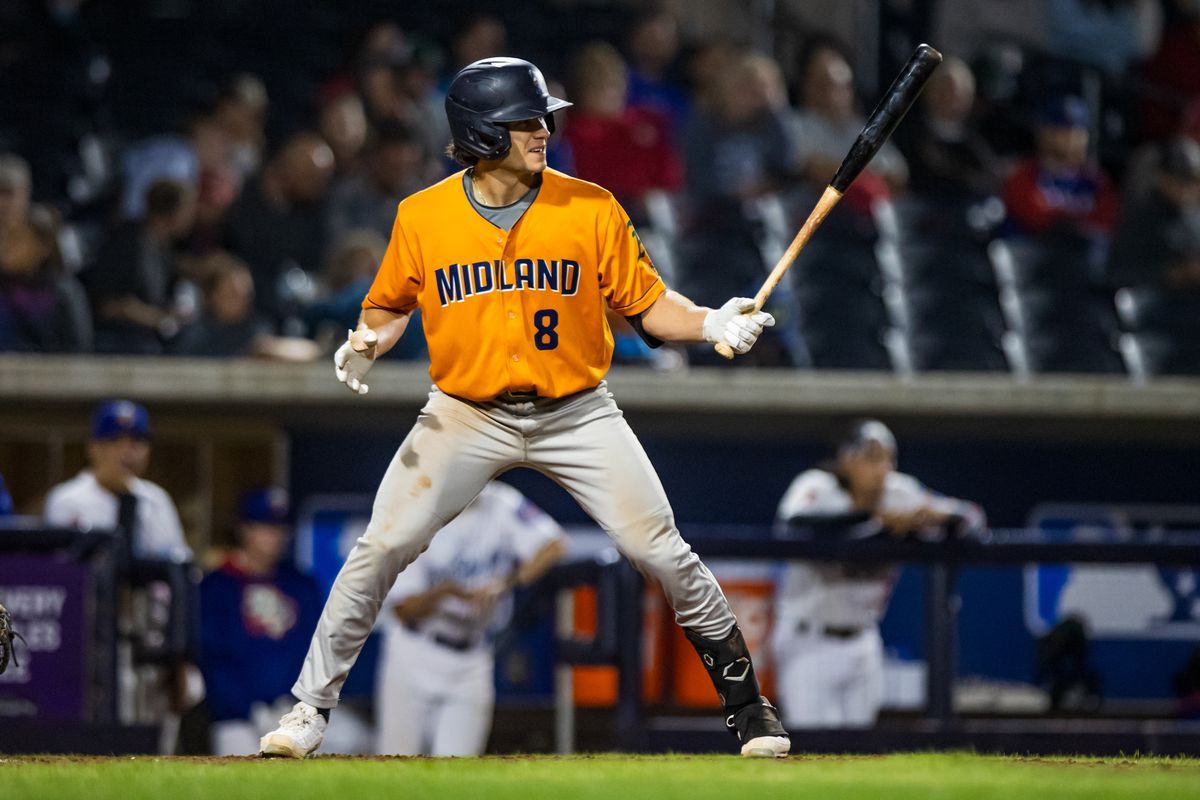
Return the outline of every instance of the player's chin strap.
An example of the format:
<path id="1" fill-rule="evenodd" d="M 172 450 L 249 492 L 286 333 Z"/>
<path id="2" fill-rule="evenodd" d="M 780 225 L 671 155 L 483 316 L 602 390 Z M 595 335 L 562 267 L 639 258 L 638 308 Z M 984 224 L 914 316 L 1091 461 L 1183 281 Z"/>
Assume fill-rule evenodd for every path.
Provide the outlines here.
<path id="1" fill-rule="evenodd" d="M 743 708 L 760 702 L 760 690 L 748 649 L 739 627 L 735 624 L 727 636 L 720 640 L 707 639 L 691 630 L 684 629 L 685 635 L 695 648 L 711 679 L 727 715 L 733 715 Z"/>

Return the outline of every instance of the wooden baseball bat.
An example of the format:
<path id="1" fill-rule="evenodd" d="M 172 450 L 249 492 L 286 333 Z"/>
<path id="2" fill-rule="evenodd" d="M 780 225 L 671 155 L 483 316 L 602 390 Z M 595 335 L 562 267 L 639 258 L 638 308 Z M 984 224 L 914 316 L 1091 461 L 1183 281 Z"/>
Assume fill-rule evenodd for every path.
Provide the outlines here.
<path id="1" fill-rule="evenodd" d="M 942 54 L 927 44 L 920 44 L 871 115 L 812 211 L 755 296 L 755 311 L 760 310 L 765 302 L 816 230 L 841 199 L 844 193 L 887 140 L 913 104 L 934 71 L 942 60 Z M 732 359 L 735 351 L 723 341 L 715 344 L 715 350 L 727 359 Z"/>

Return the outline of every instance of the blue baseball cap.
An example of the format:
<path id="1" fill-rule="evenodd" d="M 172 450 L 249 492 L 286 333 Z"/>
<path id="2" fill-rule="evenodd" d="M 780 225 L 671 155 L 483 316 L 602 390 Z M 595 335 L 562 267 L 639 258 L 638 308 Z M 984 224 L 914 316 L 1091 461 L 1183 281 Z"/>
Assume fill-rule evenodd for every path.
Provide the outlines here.
<path id="1" fill-rule="evenodd" d="M 288 525 L 290 518 L 290 502 L 288 493 L 285 489 L 278 487 L 252 489 L 243 495 L 239 519 L 244 522 L 249 522 L 279 525 Z"/>
<path id="2" fill-rule="evenodd" d="M 103 403 L 97 407 L 92 419 L 92 439 L 97 440 L 105 440 L 128 436 L 143 439 L 150 439 L 149 416 L 147 411 L 143 406 L 128 400 L 114 400 Z"/>
<path id="3" fill-rule="evenodd" d="M 1047 100 L 1042 106 L 1039 112 L 1038 120 L 1041 125 L 1052 127 L 1071 128 L 1085 128 L 1089 127 L 1091 116 L 1090 110 L 1086 102 L 1081 97 L 1070 95 L 1062 95 Z"/>

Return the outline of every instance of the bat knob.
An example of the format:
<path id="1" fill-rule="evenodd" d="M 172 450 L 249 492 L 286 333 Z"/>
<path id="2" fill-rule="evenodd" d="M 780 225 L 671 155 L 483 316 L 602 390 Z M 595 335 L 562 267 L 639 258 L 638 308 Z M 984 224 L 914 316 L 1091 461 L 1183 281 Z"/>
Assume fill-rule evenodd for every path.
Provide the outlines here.
<path id="1" fill-rule="evenodd" d="M 727 360 L 731 360 L 734 358 L 735 354 L 732 348 L 724 342 L 717 342 L 714 347 L 715 351 Z"/>
<path id="2" fill-rule="evenodd" d="M 936 49 L 927 43 L 921 43 L 917 49 L 917 56 L 923 60 L 930 60 L 939 63 L 943 60 L 943 55 Z"/>

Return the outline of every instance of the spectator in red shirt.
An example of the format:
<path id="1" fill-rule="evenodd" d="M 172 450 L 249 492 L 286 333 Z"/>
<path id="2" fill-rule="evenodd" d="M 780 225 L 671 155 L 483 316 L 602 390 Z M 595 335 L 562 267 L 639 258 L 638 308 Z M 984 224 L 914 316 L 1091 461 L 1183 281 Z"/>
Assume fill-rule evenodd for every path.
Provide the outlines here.
<path id="1" fill-rule="evenodd" d="M 590 181 L 601 182 L 613 192 L 636 222 L 645 219 L 643 200 L 651 190 L 676 190 L 682 185 L 682 161 L 673 148 L 669 133 L 669 121 L 663 113 L 646 107 L 627 106 L 628 73 L 624 62 L 616 49 L 607 43 L 593 43 L 582 49 L 575 66 L 575 107 L 570 110 L 565 135 L 574 152 L 577 177 Z"/>
<path id="2" fill-rule="evenodd" d="M 1097 236 L 1106 237 L 1113 227 L 1118 205 L 1116 192 L 1102 168 L 1088 157 L 1089 113 L 1086 103 L 1078 97 L 1066 96 L 1049 101 L 1041 111 L 1037 133 L 1037 154 L 1019 164 L 1004 184 L 1003 197 L 1015 233 L 1039 236 L 1056 233 L 1075 234 L 1090 238 Z"/>

